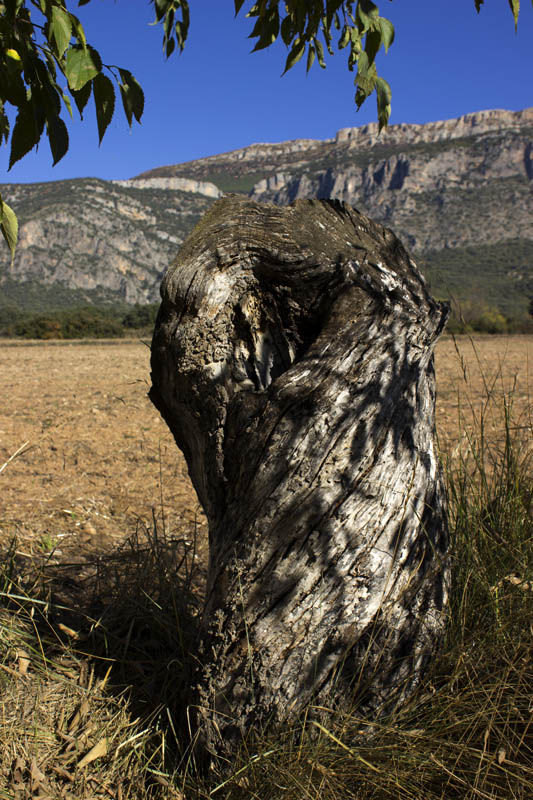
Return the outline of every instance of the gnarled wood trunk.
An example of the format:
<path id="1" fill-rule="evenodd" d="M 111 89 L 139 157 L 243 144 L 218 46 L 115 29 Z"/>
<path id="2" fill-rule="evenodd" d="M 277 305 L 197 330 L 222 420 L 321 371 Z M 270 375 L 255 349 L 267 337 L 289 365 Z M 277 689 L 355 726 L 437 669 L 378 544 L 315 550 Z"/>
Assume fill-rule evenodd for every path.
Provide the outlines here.
<path id="1" fill-rule="evenodd" d="M 314 701 L 330 705 L 355 701 L 362 714 L 381 714 L 414 689 L 444 627 L 448 580 L 445 498 L 434 442 L 434 394 L 433 347 L 446 321 L 447 309 L 432 299 L 412 260 L 394 234 L 346 205 L 333 201 L 299 201 L 289 207 L 264 206 L 233 195 L 217 201 L 186 241 L 162 286 L 162 303 L 152 344 L 152 399 L 167 422 L 187 460 L 190 475 L 209 521 L 210 557 L 204 619 L 204 669 L 198 693 L 199 723 L 209 748 L 231 748 L 234 737 L 255 721 L 280 720 Z"/>

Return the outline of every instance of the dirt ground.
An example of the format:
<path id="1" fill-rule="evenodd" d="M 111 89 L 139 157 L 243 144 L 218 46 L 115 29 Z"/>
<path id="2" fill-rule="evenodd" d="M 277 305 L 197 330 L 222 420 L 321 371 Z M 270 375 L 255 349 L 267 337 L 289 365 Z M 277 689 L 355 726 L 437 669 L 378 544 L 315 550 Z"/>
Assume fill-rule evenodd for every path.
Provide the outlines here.
<path id="1" fill-rule="evenodd" d="M 180 531 L 192 536 L 196 528 L 205 542 L 205 523 L 187 475 L 186 465 L 163 421 L 146 397 L 149 386 L 149 347 L 143 342 L 75 343 L 23 343 L 0 341 L 0 374 L 2 393 L 0 416 L 0 547 L 17 536 L 19 552 L 31 555 L 53 551 L 55 558 L 75 559 L 119 544 L 139 526 L 151 525 L 154 516 L 169 532 Z M 437 427 L 442 448 L 455 453 L 467 436 L 472 413 L 478 417 L 485 411 L 487 392 L 497 404 L 512 391 L 516 424 L 528 436 L 531 429 L 531 363 L 533 339 L 525 336 L 445 339 L 437 345 L 436 360 L 438 394 Z M 502 419 L 488 410 L 486 423 L 489 436 L 497 439 L 503 435 Z"/>

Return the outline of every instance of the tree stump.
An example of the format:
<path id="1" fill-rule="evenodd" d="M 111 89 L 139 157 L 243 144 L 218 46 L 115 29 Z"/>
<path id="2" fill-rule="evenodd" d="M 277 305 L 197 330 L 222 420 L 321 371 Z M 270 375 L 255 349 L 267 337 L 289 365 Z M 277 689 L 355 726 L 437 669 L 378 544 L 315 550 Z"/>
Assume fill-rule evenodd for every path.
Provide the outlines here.
<path id="1" fill-rule="evenodd" d="M 234 195 L 218 200 L 188 237 L 162 283 L 162 302 L 152 343 L 152 400 L 163 416 L 186 458 L 191 478 L 208 519 L 210 553 L 203 625 L 203 670 L 197 695 L 198 722 L 208 749 L 228 752 L 251 724 L 282 720 L 313 703 L 333 707 L 349 704 L 364 716 L 384 714 L 415 688 L 444 628 L 448 582 L 446 502 L 434 438 L 434 345 L 446 322 L 448 308 L 432 299 L 414 263 L 394 233 L 338 201 L 301 200 L 286 208 L 259 204 Z"/>

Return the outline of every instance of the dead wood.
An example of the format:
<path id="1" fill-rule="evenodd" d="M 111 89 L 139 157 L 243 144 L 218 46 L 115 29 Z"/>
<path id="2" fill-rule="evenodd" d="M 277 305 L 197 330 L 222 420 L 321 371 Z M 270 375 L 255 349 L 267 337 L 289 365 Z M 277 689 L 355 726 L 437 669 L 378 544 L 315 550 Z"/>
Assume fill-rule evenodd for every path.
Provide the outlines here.
<path id="1" fill-rule="evenodd" d="M 394 233 L 336 201 L 300 201 L 289 207 L 264 206 L 233 195 L 216 202 L 185 242 L 162 287 L 162 303 L 153 340 L 151 398 L 164 417 L 187 461 L 190 475 L 210 524 L 210 559 L 203 625 L 203 668 L 197 699 L 202 736 L 210 749 L 225 750 L 253 723 L 282 720 L 313 702 L 331 707 L 352 703 L 362 715 L 384 713 L 416 687 L 443 631 L 448 583 L 446 503 L 434 439 L 435 384 L 432 351 L 447 318 L 447 308 L 432 299 L 416 266 Z"/>

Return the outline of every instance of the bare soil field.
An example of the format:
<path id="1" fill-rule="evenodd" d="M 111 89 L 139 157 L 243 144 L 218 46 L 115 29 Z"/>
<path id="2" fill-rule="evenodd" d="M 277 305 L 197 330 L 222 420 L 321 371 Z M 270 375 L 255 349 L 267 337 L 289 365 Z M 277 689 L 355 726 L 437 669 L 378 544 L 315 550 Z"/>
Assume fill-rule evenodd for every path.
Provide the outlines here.
<path id="1" fill-rule="evenodd" d="M 119 544 L 139 526 L 150 526 L 154 517 L 170 531 L 200 532 L 199 540 L 205 542 L 205 522 L 188 477 L 185 463 L 161 417 L 148 400 L 150 348 L 143 342 L 49 342 L 27 343 L 0 341 L 0 374 L 2 389 L 0 418 L 0 547 L 17 537 L 19 552 L 32 555 L 54 551 L 54 558 L 77 560 Z M 499 409 L 503 398 L 512 398 L 514 426 L 527 432 L 526 420 L 531 421 L 531 363 L 533 339 L 526 336 L 443 339 L 436 348 L 437 388 L 437 427 L 442 450 L 455 455 L 468 443 L 468 432 L 483 416 L 488 440 L 498 441 L 505 434 Z M 526 440 L 525 449 L 533 445 Z"/>

